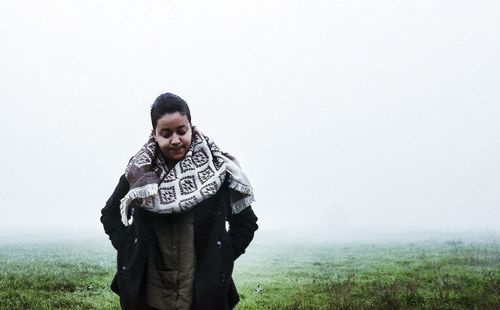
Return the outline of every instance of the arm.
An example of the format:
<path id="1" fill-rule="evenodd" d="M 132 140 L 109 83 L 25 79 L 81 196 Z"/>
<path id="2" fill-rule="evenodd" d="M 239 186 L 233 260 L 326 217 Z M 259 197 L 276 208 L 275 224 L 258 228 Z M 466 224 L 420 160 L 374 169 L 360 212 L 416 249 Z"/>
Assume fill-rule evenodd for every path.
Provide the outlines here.
<path id="1" fill-rule="evenodd" d="M 235 214 L 231 214 L 230 211 L 228 216 L 229 228 L 228 233 L 233 250 L 234 255 L 234 259 L 236 259 L 245 252 L 245 250 L 252 240 L 254 236 L 254 232 L 258 229 L 257 221 L 258 219 L 252 210 L 251 205 L 239 213 Z"/>
<path id="2" fill-rule="evenodd" d="M 126 194 L 129 190 L 129 184 L 127 180 L 124 175 L 122 175 L 117 186 L 112 194 L 106 203 L 105 207 L 101 211 L 101 215 L 100 220 L 103 225 L 105 233 L 108 235 L 114 248 L 117 249 L 119 241 L 126 227 L 122 224 L 121 220 L 120 207 L 120 201 Z"/>

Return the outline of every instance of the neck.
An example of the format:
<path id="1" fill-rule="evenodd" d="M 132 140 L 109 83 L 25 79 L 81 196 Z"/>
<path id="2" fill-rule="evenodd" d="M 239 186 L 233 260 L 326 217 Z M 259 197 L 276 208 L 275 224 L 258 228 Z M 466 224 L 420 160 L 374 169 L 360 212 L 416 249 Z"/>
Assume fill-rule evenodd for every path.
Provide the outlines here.
<path id="1" fill-rule="evenodd" d="M 165 159 L 165 163 L 166 163 L 168 169 L 170 170 L 175 166 L 178 161 L 176 161 L 169 159 Z"/>

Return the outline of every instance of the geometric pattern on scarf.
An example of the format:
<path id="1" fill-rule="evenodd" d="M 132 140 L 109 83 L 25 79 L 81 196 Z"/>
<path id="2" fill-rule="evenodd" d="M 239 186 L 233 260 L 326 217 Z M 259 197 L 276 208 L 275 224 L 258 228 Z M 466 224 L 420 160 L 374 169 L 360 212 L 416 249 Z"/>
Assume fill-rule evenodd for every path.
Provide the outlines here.
<path id="1" fill-rule="evenodd" d="M 234 213 L 238 213 L 254 201 L 251 185 L 239 166 L 235 158 L 226 153 L 222 153 L 216 144 L 209 138 L 205 136 L 197 129 L 193 127 L 192 143 L 184 158 L 175 164 L 173 168 L 169 170 L 163 159 L 158 146 L 152 133 L 144 145 L 131 160 L 125 169 L 125 175 L 130 185 L 130 190 L 121 201 L 120 206 L 122 221 L 125 226 L 130 225 L 133 220 L 128 218 L 129 208 L 133 201 L 138 206 L 152 212 L 163 214 L 179 213 L 189 211 L 202 201 L 212 196 L 218 191 L 225 179 L 229 173 L 230 202 Z"/>

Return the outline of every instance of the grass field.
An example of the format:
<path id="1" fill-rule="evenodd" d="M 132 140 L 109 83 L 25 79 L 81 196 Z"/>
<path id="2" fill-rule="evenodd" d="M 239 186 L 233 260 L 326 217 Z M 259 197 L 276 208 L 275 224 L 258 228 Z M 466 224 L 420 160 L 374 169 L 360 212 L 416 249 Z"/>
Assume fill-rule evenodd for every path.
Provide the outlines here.
<path id="1" fill-rule="evenodd" d="M 236 263 L 234 278 L 242 299 L 236 309 L 500 309 L 500 240 L 496 237 L 471 239 L 455 238 L 444 240 L 402 242 L 310 243 L 287 243 L 278 241 L 254 242 L 245 254 Z M 115 266 L 115 253 L 104 237 L 87 239 L 75 238 L 53 241 L 46 239 L 16 241 L 12 240 L 0 240 L 0 309 L 119 309 L 118 299 L 109 289 Z"/>

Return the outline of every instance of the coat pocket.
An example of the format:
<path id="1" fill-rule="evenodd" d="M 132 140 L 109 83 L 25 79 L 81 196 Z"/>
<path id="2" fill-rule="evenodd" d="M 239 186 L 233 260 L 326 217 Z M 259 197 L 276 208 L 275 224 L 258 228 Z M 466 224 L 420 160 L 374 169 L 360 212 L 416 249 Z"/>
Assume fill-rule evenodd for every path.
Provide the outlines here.
<path id="1" fill-rule="evenodd" d="M 178 271 L 174 270 L 175 271 L 158 270 L 155 272 L 149 272 L 148 276 L 150 284 L 154 285 L 155 286 L 167 289 L 174 289 L 177 287 Z"/>
<path id="2" fill-rule="evenodd" d="M 133 257 L 135 253 L 135 243 L 136 238 L 135 229 L 134 225 L 133 225 L 126 228 L 123 233 L 118 242 L 117 259 L 117 268 L 119 272 L 123 274 L 127 272 L 127 270 L 130 266 Z"/>

